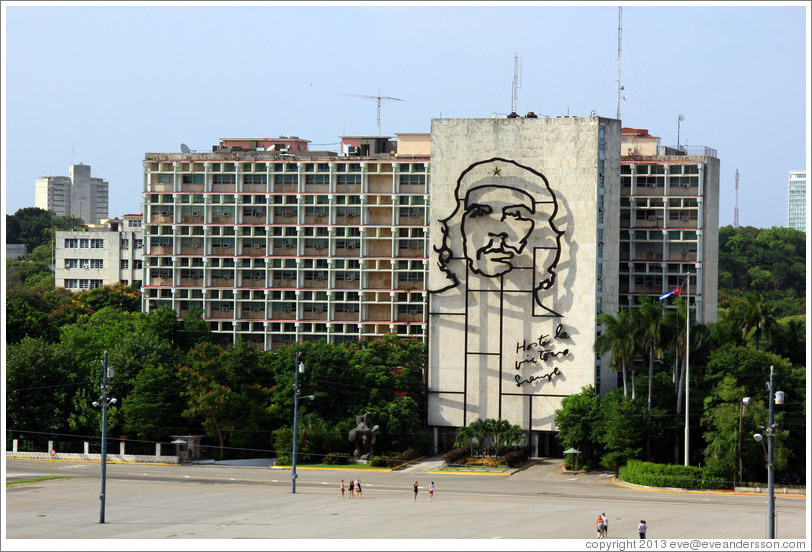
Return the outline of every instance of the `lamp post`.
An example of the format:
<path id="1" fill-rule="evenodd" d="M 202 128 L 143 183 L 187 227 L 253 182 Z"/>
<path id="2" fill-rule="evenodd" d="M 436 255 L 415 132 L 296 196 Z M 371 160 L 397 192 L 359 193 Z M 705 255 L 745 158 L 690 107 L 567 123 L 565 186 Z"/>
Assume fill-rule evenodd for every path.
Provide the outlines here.
<path id="1" fill-rule="evenodd" d="M 690 332 L 690 272 L 688 272 L 686 279 L 686 340 L 685 363 L 685 409 L 684 446 L 684 465 L 689 466 L 689 374 Z"/>
<path id="2" fill-rule="evenodd" d="M 106 451 L 107 429 L 107 407 L 117 402 L 117 398 L 111 398 L 108 402 L 108 377 L 112 371 L 112 367 L 108 367 L 108 357 L 107 350 L 105 350 L 102 363 L 103 375 L 103 382 L 101 386 L 101 400 L 92 402 L 93 407 L 101 406 L 102 412 L 101 458 L 101 480 L 100 503 L 100 523 L 105 523 L 106 480 Z"/>
<path id="3" fill-rule="evenodd" d="M 743 397 L 741 402 L 740 409 L 738 432 L 738 450 L 737 455 L 738 463 L 739 485 L 743 485 L 743 480 L 742 457 L 741 448 L 742 422 L 743 414 L 750 401 L 750 397 Z"/>
<path id="4" fill-rule="evenodd" d="M 294 411 L 293 434 L 292 461 L 292 471 L 291 475 L 292 485 L 292 493 L 296 493 L 296 483 L 297 475 L 296 470 L 297 452 L 298 430 L 298 404 L 300 396 L 299 373 L 304 373 L 305 365 L 302 359 L 302 351 L 296 353 L 295 367 L 294 396 Z M 303 398 L 313 399 L 314 395 L 309 395 Z"/>
<path id="5" fill-rule="evenodd" d="M 774 483 L 774 441 L 777 431 L 777 425 L 774 420 L 774 404 L 783 405 L 785 397 L 784 391 L 775 391 L 774 371 L 774 367 L 770 366 L 770 378 L 767 386 L 769 390 L 769 413 L 768 424 L 764 431 L 768 442 L 766 453 L 768 470 L 768 506 L 767 529 L 767 538 L 771 539 L 775 539 L 775 506 Z M 758 442 L 762 442 L 763 436 L 760 434 L 754 434 L 754 439 Z"/>

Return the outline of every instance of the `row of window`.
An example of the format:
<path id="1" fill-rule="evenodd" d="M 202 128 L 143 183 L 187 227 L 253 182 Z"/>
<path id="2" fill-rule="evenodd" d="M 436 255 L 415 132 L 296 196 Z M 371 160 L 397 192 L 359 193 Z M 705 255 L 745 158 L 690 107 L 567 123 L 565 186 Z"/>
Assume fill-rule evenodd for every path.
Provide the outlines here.
<path id="1" fill-rule="evenodd" d="M 337 186 L 361 186 L 364 177 L 360 174 L 337 174 L 333 177 Z M 426 174 L 401 174 L 397 179 L 402 186 L 425 186 L 426 180 Z M 272 182 L 276 186 L 298 186 L 300 180 L 298 174 L 279 174 L 273 176 Z M 236 174 L 211 174 L 211 182 L 213 186 L 236 186 L 237 178 Z M 304 174 L 304 185 L 326 186 L 330 184 L 331 174 Z M 269 182 L 266 174 L 244 174 L 243 179 L 243 185 L 256 185 L 265 186 Z M 181 183 L 189 185 L 205 185 L 205 177 L 201 174 L 184 175 L 181 178 Z M 174 176 L 170 174 L 158 174 L 157 183 L 163 185 L 174 185 Z"/>
<path id="2" fill-rule="evenodd" d="M 104 248 L 104 239 L 88 238 L 65 238 L 64 248 L 85 248 L 100 249 Z"/>
<path id="3" fill-rule="evenodd" d="M 95 289 L 103 287 L 103 281 L 100 279 L 65 279 L 65 283 L 64 287 L 68 289 Z"/>

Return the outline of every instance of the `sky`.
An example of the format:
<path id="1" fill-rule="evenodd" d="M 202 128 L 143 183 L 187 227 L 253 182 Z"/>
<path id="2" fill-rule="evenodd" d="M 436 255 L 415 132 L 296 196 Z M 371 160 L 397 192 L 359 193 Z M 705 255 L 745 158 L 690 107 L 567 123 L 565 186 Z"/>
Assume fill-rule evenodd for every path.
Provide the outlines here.
<path id="1" fill-rule="evenodd" d="M 311 141 L 310 149 L 337 151 L 341 135 L 377 135 L 377 102 L 352 95 L 395 97 L 381 102 L 381 134 L 430 132 L 432 118 L 501 117 L 511 111 L 515 55 L 522 59 L 516 112 L 552 116 L 617 116 L 618 41 L 618 3 L 606 2 L 480 4 L 450 3 L 237 3 L 151 2 L 69 4 L 65 3 L 2 2 L 3 45 L 2 164 L 3 214 L 34 205 L 35 178 L 68 175 L 69 164 L 91 164 L 92 175 L 109 181 L 109 216 L 139 213 L 143 181 L 142 162 L 147 152 L 179 152 L 181 142 L 198 151 L 208 151 L 223 138 L 257 138 L 295 135 Z M 720 160 L 720 226 L 734 223 L 735 171 L 739 171 L 739 225 L 766 228 L 786 225 L 786 189 L 789 171 L 808 169 L 810 145 L 809 2 L 646 5 L 634 2 L 623 7 L 619 77 L 626 97 L 620 103 L 622 126 L 647 129 L 666 145 L 676 145 L 678 131 L 681 146 L 715 148 Z"/>

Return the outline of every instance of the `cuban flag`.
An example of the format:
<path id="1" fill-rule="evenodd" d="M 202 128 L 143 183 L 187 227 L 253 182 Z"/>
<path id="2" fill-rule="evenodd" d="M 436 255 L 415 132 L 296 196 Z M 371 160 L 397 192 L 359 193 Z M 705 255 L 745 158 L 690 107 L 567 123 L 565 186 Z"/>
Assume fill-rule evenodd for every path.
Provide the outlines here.
<path id="1" fill-rule="evenodd" d="M 684 285 L 684 282 L 679 285 L 679 286 L 668 292 L 659 296 L 659 303 L 673 296 L 679 297 L 681 293 L 682 289 Z"/>

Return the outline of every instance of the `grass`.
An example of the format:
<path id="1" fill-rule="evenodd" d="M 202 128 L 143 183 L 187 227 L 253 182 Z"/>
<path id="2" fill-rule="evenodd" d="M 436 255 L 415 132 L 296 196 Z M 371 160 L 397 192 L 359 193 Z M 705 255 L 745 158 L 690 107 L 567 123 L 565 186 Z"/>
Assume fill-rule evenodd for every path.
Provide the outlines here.
<path id="1" fill-rule="evenodd" d="M 309 463 L 303 464 L 297 462 L 297 468 L 309 468 L 322 469 L 326 468 L 331 469 L 365 470 L 389 470 L 389 468 L 382 468 L 374 467 L 368 464 L 359 463 L 351 464 L 336 464 L 314 463 Z M 286 468 L 291 468 L 290 464 L 280 464 L 276 463 L 275 467 Z"/>
<path id="2" fill-rule="evenodd" d="M 8 487 L 26 484 L 39 482 L 44 481 L 48 481 L 62 479 L 68 479 L 68 476 L 43 476 L 41 477 L 30 478 L 10 481 L 7 480 L 6 485 Z"/>

